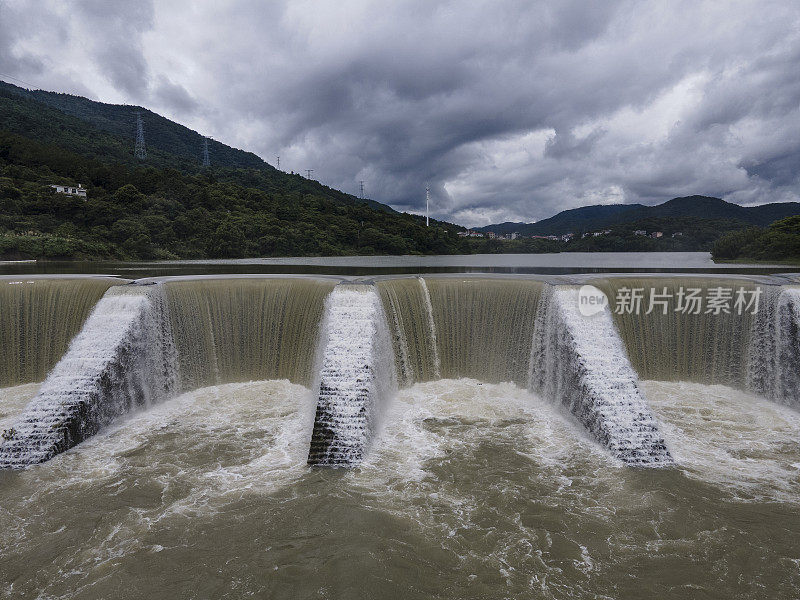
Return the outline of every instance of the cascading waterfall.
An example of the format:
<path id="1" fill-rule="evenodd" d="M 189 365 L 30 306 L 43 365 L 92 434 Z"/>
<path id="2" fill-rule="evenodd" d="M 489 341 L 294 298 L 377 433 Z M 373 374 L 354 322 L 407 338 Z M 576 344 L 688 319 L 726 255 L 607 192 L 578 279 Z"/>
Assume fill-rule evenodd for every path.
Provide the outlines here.
<path id="1" fill-rule="evenodd" d="M 317 407 L 308 460 L 309 465 L 342 466 L 353 465 L 362 459 L 375 424 L 377 413 L 394 387 L 393 376 L 394 370 L 387 326 L 379 295 L 373 285 L 339 284 L 328 297 L 322 340 L 322 359 Z"/>
<path id="2" fill-rule="evenodd" d="M 181 279 L 154 286 L 113 286 L 121 281 L 106 278 L 40 279 L 19 283 L 0 278 L 0 307 L 12 317 L 3 321 L 0 360 L 1 385 L 44 379 L 44 368 L 64 355 L 0 446 L 0 466 L 16 467 L 43 461 L 81 441 L 128 410 L 161 400 L 178 390 L 248 380 L 287 379 L 319 391 L 309 464 L 350 465 L 361 459 L 374 428 L 377 412 L 395 386 L 443 378 L 468 377 L 490 383 L 513 382 L 561 402 L 608 449 L 626 463 L 659 466 L 671 460 L 636 378 L 720 383 L 751 390 L 783 404 L 800 405 L 800 286 L 779 287 L 733 277 L 618 277 L 593 280 L 611 299 L 626 288 L 643 290 L 640 309 L 629 314 L 606 311 L 589 318 L 579 314 L 576 286 L 551 286 L 526 278 L 437 276 L 384 279 L 376 284 L 339 284 L 323 278 L 262 277 Z M 717 287 L 762 291 L 759 311 L 681 312 L 676 303 L 681 290 L 697 290 L 704 297 Z M 674 298 L 667 310 L 648 310 L 652 292 Z M 107 290 L 64 356 L 65 336 L 80 327 L 98 297 Z"/>
<path id="3" fill-rule="evenodd" d="M 36 395 L 10 429 L 3 432 L 0 447 L 0 468 L 20 468 L 45 461 L 79 443 L 127 412 L 163 400 L 176 392 L 177 381 L 175 357 L 171 331 L 161 286 L 143 286 L 130 285 L 111 288 L 97 304 L 78 335 L 73 339 L 67 352 L 51 372 Z"/>
<path id="4" fill-rule="evenodd" d="M 72 338 L 77 334 L 94 306 L 111 286 L 125 283 L 125 281 L 106 277 L 0 277 L 0 388 L 26 383 L 41 382 L 66 351 Z"/>
<path id="5" fill-rule="evenodd" d="M 403 386 L 434 379 L 470 377 L 490 383 L 513 382 L 523 386 L 527 385 L 530 355 L 530 341 L 533 334 L 534 317 L 542 288 L 540 281 L 521 279 L 439 277 L 426 277 L 422 282 L 409 278 L 384 280 L 377 284 L 389 322 L 398 368 L 398 379 Z"/>
<path id="6" fill-rule="evenodd" d="M 320 322 L 326 297 L 334 287 L 335 282 L 319 279 L 253 277 L 249 278 L 202 278 L 164 283 L 179 358 L 182 389 L 186 390 L 211 385 L 254 380 L 285 379 L 307 386 L 311 385 L 314 379 L 313 368 Z"/>
<path id="7" fill-rule="evenodd" d="M 733 307 L 734 297 L 728 312 L 707 313 L 706 300 L 714 288 L 722 288 L 735 294 L 740 288 L 749 293 L 759 287 L 754 282 L 741 279 L 706 277 L 639 278 L 631 277 L 596 281 L 595 285 L 606 293 L 613 305 L 621 290 L 642 290 L 642 297 L 639 310 L 628 313 L 614 313 L 614 320 L 627 349 L 630 360 L 640 378 L 648 380 L 677 381 L 690 381 L 706 384 L 722 384 L 742 388 L 746 388 L 747 355 L 753 320 L 752 310 L 742 310 L 741 314 Z M 694 307 L 686 312 L 679 309 L 689 306 L 685 299 L 681 307 L 680 292 L 686 294 L 691 290 L 696 290 L 696 295 L 703 301 L 698 314 L 694 314 Z M 653 293 L 669 299 L 666 312 L 656 303 L 648 314 Z M 765 289 L 771 286 L 760 286 Z"/>
<path id="8" fill-rule="evenodd" d="M 389 321 L 397 368 L 398 383 L 406 387 L 417 381 L 425 381 L 437 378 L 436 369 L 436 359 L 432 352 L 434 345 L 432 341 L 432 331 L 427 320 L 419 318 L 426 310 L 425 301 L 420 284 L 409 278 L 381 281 L 377 286 Z"/>
<path id="9" fill-rule="evenodd" d="M 800 287 L 771 287 L 766 289 L 762 299 L 760 308 L 752 324 L 751 341 L 747 353 L 747 388 L 774 401 L 800 408 Z"/>
<path id="10" fill-rule="evenodd" d="M 553 286 L 547 290 L 537 312 L 531 355 L 530 387 L 535 392 L 559 402 L 569 410 L 599 442 L 618 458 L 628 464 L 642 466 L 662 466 L 671 464 L 672 460 L 656 422 L 645 399 L 609 312 L 604 310 L 590 317 L 582 315 L 579 310 L 578 288 L 571 286 Z"/>

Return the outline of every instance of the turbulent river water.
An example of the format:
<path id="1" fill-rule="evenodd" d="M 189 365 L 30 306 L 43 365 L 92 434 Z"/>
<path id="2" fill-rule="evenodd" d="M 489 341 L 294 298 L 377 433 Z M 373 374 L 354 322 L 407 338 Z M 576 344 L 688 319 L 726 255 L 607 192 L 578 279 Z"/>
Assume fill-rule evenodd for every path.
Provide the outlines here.
<path id="1" fill-rule="evenodd" d="M 135 415 L 46 463 L 24 471 L 0 473 L 0 597 L 81 598 L 615 598 L 796 598 L 800 577 L 800 414 L 732 388 L 684 383 L 642 383 L 678 466 L 667 469 L 624 468 L 553 404 L 512 384 L 483 384 L 471 379 L 443 380 L 415 384 L 399 392 L 383 415 L 364 462 L 353 470 L 311 468 L 305 465 L 315 400 L 307 388 L 281 380 L 202 387 Z M 0 390 L 0 429 L 7 427 L 38 387 L 33 384 Z"/>

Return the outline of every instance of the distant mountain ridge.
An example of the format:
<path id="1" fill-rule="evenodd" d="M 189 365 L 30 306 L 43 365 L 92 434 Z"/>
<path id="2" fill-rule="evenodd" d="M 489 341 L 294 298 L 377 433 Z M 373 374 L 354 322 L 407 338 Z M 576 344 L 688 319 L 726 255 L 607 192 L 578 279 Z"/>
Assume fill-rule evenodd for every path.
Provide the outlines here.
<path id="1" fill-rule="evenodd" d="M 765 204 L 760 206 L 745 207 L 713 197 L 694 195 L 675 198 L 654 206 L 647 206 L 640 204 L 612 205 L 593 205 L 563 211 L 547 219 L 534 223 L 520 223 L 508 222 L 480 227 L 474 230 L 484 232 L 491 231 L 497 234 L 518 233 L 525 235 L 558 235 L 591 231 L 650 218 L 691 217 L 707 219 L 736 221 L 762 227 L 783 218 L 800 214 L 800 203 L 794 202 Z"/>

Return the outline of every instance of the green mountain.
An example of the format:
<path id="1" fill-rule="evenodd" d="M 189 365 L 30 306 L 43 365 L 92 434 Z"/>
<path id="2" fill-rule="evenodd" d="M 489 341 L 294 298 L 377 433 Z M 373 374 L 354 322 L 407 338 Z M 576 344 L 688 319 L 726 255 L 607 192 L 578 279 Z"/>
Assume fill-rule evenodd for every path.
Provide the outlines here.
<path id="1" fill-rule="evenodd" d="M 462 227 L 434 221 L 428 229 L 421 217 L 398 213 L 386 205 L 354 197 L 297 175 L 278 171 L 253 154 L 211 142 L 212 168 L 201 167 L 202 135 L 140 107 L 107 105 L 75 96 L 28 90 L 0 83 L 0 257 L 140 259 L 363 254 L 452 253 L 469 252 L 469 243 L 455 235 Z M 148 148 L 146 161 L 138 161 L 133 155 L 136 110 L 144 119 Z M 88 188 L 87 199 L 54 193 L 49 184 L 80 184 Z"/>
<path id="2" fill-rule="evenodd" d="M 795 202 L 766 204 L 761 206 L 745 207 L 716 198 L 696 195 L 676 198 L 654 206 L 647 206 L 639 204 L 621 205 L 594 205 L 563 211 L 547 219 L 534 223 L 505 223 L 477 228 L 478 231 L 491 231 L 498 234 L 518 232 L 523 235 L 562 235 L 568 233 L 580 233 L 594 231 L 650 219 L 660 219 L 693 217 L 699 219 L 726 221 L 757 226 L 765 226 L 779 219 L 800 214 L 800 203 Z"/>
<path id="3" fill-rule="evenodd" d="M 66 150 L 107 163 L 122 164 L 133 167 L 149 166 L 157 168 L 174 168 L 187 173 L 203 173 L 201 165 L 203 138 L 201 134 L 142 107 L 100 103 L 83 97 L 40 90 L 31 91 L 0 81 L 0 130 L 16 133 L 34 141 L 54 144 Z M 258 171 L 258 186 L 267 191 L 274 192 L 289 189 L 347 203 L 365 203 L 383 211 L 396 212 L 385 204 L 343 193 L 320 183 L 277 170 L 253 153 L 233 148 L 214 140 L 209 140 L 209 152 L 213 166 Z M 139 112 L 144 122 L 147 151 L 147 160 L 139 161 L 133 155 L 136 117 Z M 230 178 L 234 171 L 218 171 Z M 253 184 L 252 176 L 247 183 Z"/>

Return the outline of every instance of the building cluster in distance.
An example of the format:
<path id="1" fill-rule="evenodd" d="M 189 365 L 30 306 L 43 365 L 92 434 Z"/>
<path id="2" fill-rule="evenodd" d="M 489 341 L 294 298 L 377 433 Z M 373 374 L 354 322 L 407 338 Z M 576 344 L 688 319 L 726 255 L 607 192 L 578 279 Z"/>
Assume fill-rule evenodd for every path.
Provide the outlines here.
<path id="1" fill-rule="evenodd" d="M 583 238 L 597 237 L 612 234 L 612 229 L 599 230 L 601 231 L 587 232 L 577 236 L 574 232 L 561 235 L 523 235 L 517 232 L 504 234 L 497 234 L 491 231 L 483 232 L 469 230 L 458 232 L 457 235 L 464 238 L 484 238 L 500 240 L 531 239 L 544 239 L 554 241 L 568 242 L 576 238 L 585 239 Z M 644 230 L 635 230 L 633 235 L 655 238 L 653 239 L 662 238 L 664 234 L 660 231 L 648 232 Z M 671 235 L 672 238 L 683 236 L 682 232 L 677 232 Z"/>
<path id="2" fill-rule="evenodd" d="M 456 233 L 458 236 L 468 238 L 484 238 L 500 240 L 533 239 L 545 239 L 555 241 L 570 241 L 574 236 L 574 234 L 556 235 L 543 236 L 539 235 L 523 235 L 517 232 L 503 234 L 499 234 L 489 231 L 485 233 L 471 230 Z"/>

